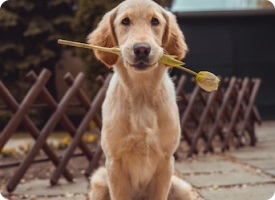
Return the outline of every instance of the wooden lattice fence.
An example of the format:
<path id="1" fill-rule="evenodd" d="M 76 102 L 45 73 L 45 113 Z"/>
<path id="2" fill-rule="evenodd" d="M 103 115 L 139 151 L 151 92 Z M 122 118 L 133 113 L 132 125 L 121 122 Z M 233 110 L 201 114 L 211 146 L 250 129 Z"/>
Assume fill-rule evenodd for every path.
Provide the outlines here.
<path id="1" fill-rule="evenodd" d="M 99 78 L 101 87 L 91 103 L 89 99 L 81 88 L 84 80 L 84 73 L 79 73 L 75 79 L 69 73 L 65 75 L 64 79 L 69 87 L 62 99 L 57 103 L 45 86 L 52 73 L 45 69 L 38 76 L 33 72 L 27 73 L 27 79 L 33 84 L 20 104 L 19 104 L 0 80 L 0 97 L 5 104 L 4 108 L 13 112 L 13 116 L 0 133 L 0 149 L 2 149 L 20 124 L 31 134 L 35 141 L 29 152 L 23 158 L 7 186 L 7 190 L 11 192 L 16 188 L 20 180 L 24 175 L 26 171 L 34 161 L 41 148 L 56 167 L 50 179 L 52 185 L 56 184 L 62 175 L 69 181 L 73 181 L 73 176 L 67 168 L 67 164 L 74 154 L 75 149 L 79 147 L 83 154 L 87 159 L 87 167 L 84 175 L 89 176 L 95 168 L 97 168 L 102 154 L 102 150 L 100 144 L 93 152 L 82 140 L 82 136 L 88 128 L 92 120 L 100 129 L 102 125 L 100 110 L 112 74 L 108 75 L 105 80 Z M 214 92 L 208 93 L 204 92 L 195 83 L 192 92 L 186 94 L 184 88 L 187 80 L 187 76 L 181 76 L 179 79 L 175 78 L 176 90 L 178 102 L 182 133 L 182 141 L 186 142 L 189 149 L 187 155 L 191 156 L 201 151 L 202 148 L 204 152 L 212 152 L 218 148 L 224 151 L 232 147 L 240 147 L 247 144 L 254 146 L 257 140 L 255 134 L 255 123 L 260 123 L 261 119 L 255 104 L 255 100 L 261 83 L 261 79 L 251 79 L 247 78 L 241 79 L 234 77 L 223 79 L 220 89 Z M 59 123 L 71 136 L 71 141 L 60 159 L 46 141 L 50 134 Z M 27 114 L 29 110 L 38 106 L 34 103 L 38 98 L 44 102 L 44 106 L 51 110 L 52 114 L 41 130 L 39 130 Z M 77 98 L 81 107 L 85 108 L 86 113 L 77 128 L 68 117 L 65 112 L 69 108 L 72 97 Z M 201 138 L 204 143 L 197 143 Z"/>

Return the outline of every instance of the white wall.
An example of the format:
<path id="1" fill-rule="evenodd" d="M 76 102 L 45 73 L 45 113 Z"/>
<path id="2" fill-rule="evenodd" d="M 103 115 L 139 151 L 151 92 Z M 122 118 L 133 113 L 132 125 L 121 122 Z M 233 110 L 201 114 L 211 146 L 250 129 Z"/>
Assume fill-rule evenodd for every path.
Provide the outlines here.
<path id="1" fill-rule="evenodd" d="M 259 0 L 174 0 L 173 6 L 172 6 L 171 10 L 175 12 L 178 11 L 200 11 L 219 10 L 234 10 L 253 9 L 257 9 L 257 1 Z"/>

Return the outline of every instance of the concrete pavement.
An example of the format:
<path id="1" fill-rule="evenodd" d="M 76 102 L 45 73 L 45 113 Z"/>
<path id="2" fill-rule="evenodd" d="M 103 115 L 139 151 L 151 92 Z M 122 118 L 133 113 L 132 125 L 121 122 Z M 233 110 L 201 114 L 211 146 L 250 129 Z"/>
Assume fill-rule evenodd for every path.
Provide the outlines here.
<path id="1" fill-rule="evenodd" d="M 208 200 L 269 200 L 273 195 L 275 191 L 275 122 L 267 122 L 262 123 L 262 126 L 258 127 L 256 131 L 258 138 L 258 142 L 256 147 L 246 147 L 236 150 L 232 150 L 226 153 L 214 154 L 198 157 L 178 163 L 176 163 L 176 168 L 180 173 L 182 177 L 194 186 L 203 199 Z"/>
<path id="2" fill-rule="evenodd" d="M 190 183 L 194 189 L 194 196 L 193 200 L 269 200 L 273 195 L 275 191 L 275 121 L 267 121 L 257 128 L 256 133 L 258 137 L 258 142 L 256 147 L 245 147 L 238 150 L 234 150 L 224 153 L 218 153 L 196 157 L 191 159 L 187 159 L 180 162 L 176 162 L 176 170 L 180 176 Z M 1 193 L 9 200 L 18 199 L 45 200 L 43 199 L 54 200 L 68 199 L 77 200 L 84 200 L 88 199 L 89 184 L 88 179 L 84 177 L 79 177 L 75 182 L 71 183 L 61 180 L 59 185 L 52 187 L 49 184 L 49 180 L 33 180 L 19 185 L 11 195 L 4 191 Z"/>

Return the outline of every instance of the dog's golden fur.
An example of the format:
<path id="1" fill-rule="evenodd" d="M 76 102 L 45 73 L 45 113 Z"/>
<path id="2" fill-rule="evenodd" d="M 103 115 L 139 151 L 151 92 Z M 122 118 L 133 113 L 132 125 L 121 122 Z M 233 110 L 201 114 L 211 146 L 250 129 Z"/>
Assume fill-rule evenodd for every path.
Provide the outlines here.
<path id="1" fill-rule="evenodd" d="M 163 200 L 191 200 L 190 187 L 187 183 L 173 175 L 174 169 L 174 160 L 173 155 L 178 146 L 180 138 L 180 128 L 178 111 L 173 83 L 169 77 L 166 66 L 158 62 L 164 51 L 181 59 L 185 56 L 187 49 L 183 35 L 178 26 L 174 16 L 151 0 L 126 0 L 105 15 L 97 28 L 88 37 L 88 43 L 106 47 L 118 46 L 121 50 L 122 56 L 99 51 L 95 51 L 96 57 L 108 66 L 113 67 L 115 72 L 109 86 L 103 106 L 102 112 L 103 116 L 103 123 L 101 143 L 106 157 L 106 168 L 101 168 L 95 172 L 91 180 L 92 186 L 91 200 L 130 200 L 134 199 Z M 148 55 L 139 57 L 133 49 L 135 44 L 143 44 L 136 50 Z M 143 48 L 147 48 L 145 53 Z"/>

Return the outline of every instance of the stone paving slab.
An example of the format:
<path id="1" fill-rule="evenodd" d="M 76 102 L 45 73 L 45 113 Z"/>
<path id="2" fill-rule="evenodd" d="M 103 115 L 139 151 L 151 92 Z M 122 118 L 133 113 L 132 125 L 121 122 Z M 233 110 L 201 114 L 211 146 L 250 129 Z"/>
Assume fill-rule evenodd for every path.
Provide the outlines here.
<path id="1" fill-rule="evenodd" d="M 223 188 L 219 188 L 215 190 L 199 190 L 200 195 L 201 195 L 207 200 L 269 200 L 273 195 L 275 191 L 275 184 L 268 184 L 266 185 L 249 186 L 243 187 L 239 187 Z"/>
<path id="2" fill-rule="evenodd" d="M 223 158 L 219 156 L 211 155 L 207 155 L 209 156 L 199 157 L 191 160 L 187 160 L 180 162 L 175 163 L 175 167 L 179 172 L 183 174 L 190 173 L 196 173 L 215 172 L 228 171 L 237 170 L 241 167 L 231 162 L 226 160 Z"/>
<path id="3" fill-rule="evenodd" d="M 77 178 L 73 183 L 65 181 L 67 180 L 62 179 L 60 180 L 58 185 L 54 186 L 50 186 L 49 180 L 34 180 L 27 182 L 23 184 L 19 184 L 15 191 L 13 193 L 18 195 L 22 195 L 26 194 L 30 196 L 32 195 L 41 196 L 53 196 L 64 195 L 69 197 L 73 194 L 86 194 L 88 190 L 88 182 L 87 178 L 83 177 L 79 177 L 81 178 Z"/>
<path id="4" fill-rule="evenodd" d="M 269 148 L 267 149 L 261 149 L 257 147 L 256 148 L 250 147 L 246 147 L 241 149 L 225 153 L 227 154 L 241 160 L 244 159 L 275 159 L 275 148 L 274 146 L 274 150 Z"/>
<path id="5" fill-rule="evenodd" d="M 241 161 L 245 163 L 261 169 L 275 169 L 275 159 L 254 159 L 244 160 L 244 159 Z"/>
<path id="6" fill-rule="evenodd" d="M 270 170 L 265 170 L 265 172 L 271 174 L 273 176 L 275 176 L 275 169 L 268 169 Z"/>
<path id="7" fill-rule="evenodd" d="M 264 183 L 268 182 L 275 181 L 275 179 L 269 178 L 271 177 L 262 176 L 243 170 L 239 170 L 237 171 L 229 171 L 221 173 L 203 174 L 199 174 L 183 175 L 183 178 L 194 186 L 197 187 L 201 187 L 220 186 L 224 186 L 240 184 L 245 184 L 249 183 L 251 184 L 260 183 Z"/>
<path id="8" fill-rule="evenodd" d="M 37 198 L 34 200 L 65 200 L 63 199 L 70 200 L 86 200 L 88 199 L 84 196 L 74 196 L 72 197 L 60 197 L 46 198 Z"/>
<path id="9" fill-rule="evenodd" d="M 262 125 L 261 126 L 257 126 L 255 131 L 257 134 L 258 139 L 259 137 L 259 141 L 261 141 L 263 139 L 275 139 L 274 136 L 274 131 L 275 125 L 274 121 L 264 121 Z"/>
<path id="10" fill-rule="evenodd" d="M 246 147 L 236 150 L 232 150 L 223 154 L 200 156 L 180 162 L 176 162 L 175 166 L 180 175 L 191 184 L 196 187 L 199 194 L 203 196 L 204 200 L 269 200 L 275 191 L 275 121 L 268 123 L 264 122 L 262 127 L 257 127 L 258 142 L 256 147 Z M 72 200 L 86 200 L 88 191 L 88 181 L 84 176 L 78 179 L 73 183 L 69 183 L 62 178 L 58 186 L 51 187 L 48 180 L 35 180 L 19 185 L 9 200 L 18 200 L 18 197 L 35 197 L 34 200 L 61 200 L 65 199 Z M 256 169 L 255 173 L 245 166 L 242 163 L 255 166 L 255 167 L 264 171 L 266 175 L 256 173 L 261 171 Z M 228 156 L 234 157 L 237 162 L 228 158 Z M 32 198 L 23 198 L 25 199 L 32 200 Z"/>
<path id="11" fill-rule="evenodd" d="M 273 146 L 274 148 L 275 140 L 275 136 L 274 138 L 275 131 L 274 129 L 272 134 L 274 135 L 264 135 L 260 137 L 262 138 L 259 138 L 257 144 L 256 142 L 256 147 L 263 147 L 267 145 L 267 146 L 272 148 Z"/>

